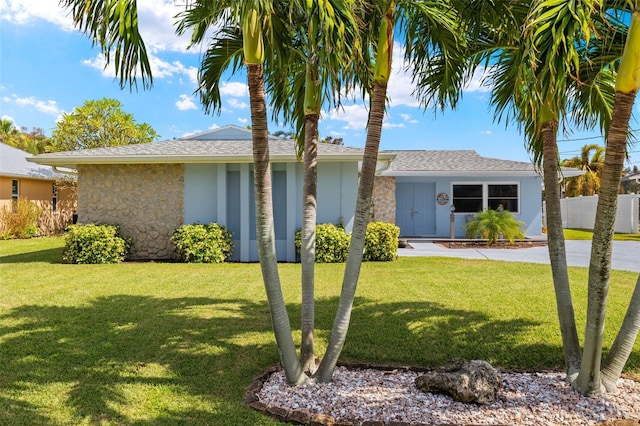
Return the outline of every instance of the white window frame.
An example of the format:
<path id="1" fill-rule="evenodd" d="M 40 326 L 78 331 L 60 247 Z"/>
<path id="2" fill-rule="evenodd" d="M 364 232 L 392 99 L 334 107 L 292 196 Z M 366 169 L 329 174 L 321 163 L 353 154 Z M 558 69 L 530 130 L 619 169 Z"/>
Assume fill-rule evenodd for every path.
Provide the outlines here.
<path id="1" fill-rule="evenodd" d="M 521 213 L 521 189 L 520 182 L 516 181 L 455 181 L 451 183 L 451 203 L 455 206 L 454 192 L 453 189 L 455 185 L 475 185 L 482 186 L 482 209 L 485 210 L 488 208 L 489 193 L 488 189 L 489 185 L 516 185 L 517 189 L 517 211 L 511 211 L 515 216 Z M 457 211 L 453 213 L 458 213 L 462 215 L 472 214 L 477 212 L 459 212 Z"/>

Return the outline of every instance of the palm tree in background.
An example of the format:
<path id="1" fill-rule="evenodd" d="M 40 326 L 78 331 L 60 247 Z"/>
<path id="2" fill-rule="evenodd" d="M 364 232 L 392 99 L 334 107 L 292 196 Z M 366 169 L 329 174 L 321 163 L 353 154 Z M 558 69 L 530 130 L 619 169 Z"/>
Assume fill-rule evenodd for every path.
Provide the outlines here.
<path id="1" fill-rule="evenodd" d="M 584 196 L 589 196 L 597 194 L 600 187 L 600 175 L 604 161 L 605 148 L 597 144 L 591 144 L 581 147 L 581 155 L 566 159 L 561 162 L 561 166 L 566 167 L 577 168 L 585 172 L 582 175 L 563 179 L 563 184 L 565 188 L 565 195 L 569 197 Z"/>

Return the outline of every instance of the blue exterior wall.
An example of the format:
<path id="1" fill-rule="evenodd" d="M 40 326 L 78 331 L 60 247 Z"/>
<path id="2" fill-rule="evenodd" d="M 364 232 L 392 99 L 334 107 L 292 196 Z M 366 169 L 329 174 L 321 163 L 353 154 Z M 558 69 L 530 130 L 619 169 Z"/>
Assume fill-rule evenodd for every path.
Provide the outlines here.
<path id="1" fill-rule="evenodd" d="M 435 184 L 435 195 L 443 193 L 448 195 L 450 201 L 443 205 L 438 204 L 435 198 L 431 201 L 435 207 L 435 231 L 431 234 L 418 236 L 427 237 L 449 238 L 451 233 L 450 218 L 451 199 L 453 198 L 453 184 L 468 183 L 495 183 L 508 184 L 517 183 L 519 187 L 519 212 L 514 216 L 525 223 L 525 235 L 542 235 L 542 219 L 541 180 L 537 177 L 518 177 L 514 178 L 502 177 L 421 177 L 397 176 L 396 181 L 396 188 L 402 187 L 401 183 L 428 184 Z M 459 213 L 454 213 L 455 231 L 455 238 L 465 238 L 465 233 L 463 226 L 467 219 L 468 213 Z M 398 189 L 396 189 L 396 201 L 398 198 Z M 399 213 L 396 209 L 396 219 Z"/>
<path id="2" fill-rule="evenodd" d="M 252 164 L 241 164 L 185 164 L 185 186 L 184 217 L 187 224 L 199 222 L 204 223 L 217 222 L 232 230 L 235 245 L 232 261 L 258 261 L 255 231 L 255 211 Z M 303 172 L 301 163 L 274 163 L 272 167 L 273 175 L 273 186 L 274 216 L 276 231 L 276 248 L 279 261 L 295 261 L 295 231 L 302 226 L 302 190 Z M 352 229 L 358 182 L 358 170 L 356 162 L 318 162 L 317 223 L 334 223 L 343 222 L 348 232 Z"/>

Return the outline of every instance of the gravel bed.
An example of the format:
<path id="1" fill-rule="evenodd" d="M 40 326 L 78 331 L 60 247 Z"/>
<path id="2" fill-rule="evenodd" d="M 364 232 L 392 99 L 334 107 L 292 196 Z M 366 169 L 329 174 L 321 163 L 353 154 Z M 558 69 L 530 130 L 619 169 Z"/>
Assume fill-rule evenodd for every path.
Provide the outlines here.
<path id="1" fill-rule="evenodd" d="M 320 414 L 331 416 L 338 422 L 352 422 L 356 425 L 366 421 L 403 422 L 412 424 L 453 425 L 596 425 L 608 420 L 625 419 L 640 420 L 640 383 L 627 379 L 619 379 L 617 393 L 595 398 L 586 398 L 573 391 L 568 383 L 564 381 L 564 374 L 552 372 L 538 373 L 502 373 L 503 387 L 494 403 L 490 405 L 465 404 L 453 401 L 450 397 L 422 392 L 414 386 L 414 379 L 422 373 L 404 370 L 383 371 L 376 369 L 360 369 L 336 367 L 333 382 L 328 384 L 312 384 L 293 387 L 287 385 L 283 372 L 277 371 L 269 376 L 255 395 L 260 402 L 270 407 L 279 407 L 287 411 L 304 411 L 311 415 Z"/>

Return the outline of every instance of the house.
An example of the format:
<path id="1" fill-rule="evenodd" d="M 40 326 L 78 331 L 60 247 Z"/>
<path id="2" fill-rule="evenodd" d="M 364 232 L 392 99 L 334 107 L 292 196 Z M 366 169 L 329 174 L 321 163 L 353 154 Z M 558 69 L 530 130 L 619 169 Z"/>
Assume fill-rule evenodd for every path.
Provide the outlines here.
<path id="1" fill-rule="evenodd" d="M 505 160 L 483 157 L 473 150 L 401 150 L 381 152 L 396 155 L 387 168 L 379 172 L 374 189 L 374 220 L 391 222 L 400 227 L 400 235 L 406 237 L 465 237 L 464 225 L 476 212 L 489 208 L 497 209 L 500 205 L 513 213 L 517 219 L 525 223 L 525 235 L 534 236 L 542 234 L 542 187 L 540 174 L 531 163 Z"/>
<path id="2" fill-rule="evenodd" d="M 21 197 L 36 202 L 43 210 L 38 225 L 40 229 L 46 233 L 59 230 L 69 222 L 75 209 L 75 193 L 71 183 L 64 184 L 60 182 L 66 175 L 56 172 L 51 166 L 35 164 L 29 161 L 33 156 L 26 152 L 0 142 L 0 209 L 12 209 L 15 202 Z"/>
<path id="3" fill-rule="evenodd" d="M 78 223 L 96 222 L 120 224 L 122 233 L 133 238 L 131 259 L 166 259 L 174 256 L 174 249 L 169 240 L 175 228 L 183 224 L 218 222 L 232 231 L 235 247 L 232 260 L 253 261 L 258 260 L 255 227 L 255 210 L 253 184 L 251 131 L 237 126 L 227 126 L 185 138 L 160 142 L 38 155 L 33 161 L 42 164 L 75 168 L 78 174 Z M 294 141 L 270 137 L 276 245 L 279 261 L 295 261 L 295 232 L 301 225 L 302 187 L 303 168 L 297 157 Z M 318 150 L 318 222 L 342 222 L 347 230 L 352 228 L 358 182 L 358 163 L 362 157 L 362 149 L 322 143 Z"/>
<path id="4" fill-rule="evenodd" d="M 251 131 L 237 126 L 226 126 L 185 138 L 145 144 L 93 149 L 40 155 L 30 160 L 36 163 L 74 168 L 78 174 L 78 219 L 80 223 L 97 222 L 119 224 L 124 234 L 133 238 L 131 259 L 164 259 L 174 257 L 174 249 L 169 240 L 175 228 L 183 224 L 217 222 L 233 231 L 235 247 L 232 259 L 242 261 L 257 261 L 253 183 Z M 398 223 L 404 236 L 449 237 L 451 206 L 455 205 L 455 235 L 464 236 L 463 225 L 468 215 L 486 207 L 496 207 L 501 203 L 527 224 L 527 234 L 541 234 L 541 181 L 532 164 L 483 158 L 473 151 L 382 151 L 379 155 L 378 175 L 374 191 L 374 219 Z M 330 144 L 320 144 L 318 151 L 318 223 L 343 223 L 348 232 L 352 228 L 357 191 L 359 167 L 363 153 L 363 149 Z M 297 157 L 294 142 L 271 136 L 270 141 L 276 245 L 279 261 L 295 261 L 295 232 L 301 225 L 303 167 Z"/>

